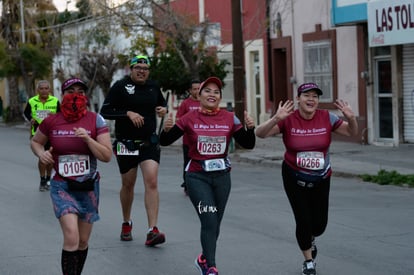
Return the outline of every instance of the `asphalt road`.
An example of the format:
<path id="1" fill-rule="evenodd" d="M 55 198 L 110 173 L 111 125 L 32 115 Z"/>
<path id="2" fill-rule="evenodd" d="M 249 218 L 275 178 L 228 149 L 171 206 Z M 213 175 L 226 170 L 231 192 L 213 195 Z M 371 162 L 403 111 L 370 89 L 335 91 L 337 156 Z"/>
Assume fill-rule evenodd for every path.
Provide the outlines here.
<path id="1" fill-rule="evenodd" d="M 155 248 L 144 247 L 146 223 L 143 201 L 143 184 L 139 173 L 133 210 L 134 230 L 134 242 L 120 242 L 119 237 L 122 218 L 119 201 L 120 180 L 115 160 L 107 164 L 99 163 L 102 176 L 100 207 L 101 220 L 95 223 L 90 242 L 89 253 L 83 275 L 107 274 L 196 275 L 197 271 L 193 264 L 195 257 L 200 251 L 198 218 L 188 199 L 180 189 L 182 156 L 179 146 L 163 148 L 159 179 L 159 185 L 161 201 L 159 220 L 159 228 L 166 233 L 167 240 L 165 244 Z M 414 251 L 414 189 L 391 186 L 380 186 L 355 179 L 334 177 L 332 181 L 329 222 L 327 230 L 317 241 L 319 253 L 317 259 L 317 270 L 319 275 L 375 275 L 414 274 L 414 263 L 411 258 Z M 294 234 L 294 219 L 281 183 L 280 168 L 272 168 L 251 164 L 233 163 L 232 177 L 233 181 L 232 191 L 222 225 L 217 251 L 217 264 L 220 275 L 281 274 L 301 274 L 302 256 L 297 246 Z M 36 164 L 37 160 L 29 149 L 28 130 L 0 126 L 0 274 L 60 274 L 60 260 L 62 241 L 61 231 L 52 209 L 49 194 L 38 192 L 39 179 Z"/>

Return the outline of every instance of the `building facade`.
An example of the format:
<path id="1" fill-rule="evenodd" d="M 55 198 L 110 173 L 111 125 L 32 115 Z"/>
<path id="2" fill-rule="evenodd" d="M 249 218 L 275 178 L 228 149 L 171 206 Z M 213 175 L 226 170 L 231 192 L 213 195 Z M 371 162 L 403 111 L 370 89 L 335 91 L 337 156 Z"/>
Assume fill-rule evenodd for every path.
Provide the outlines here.
<path id="1" fill-rule="evenodd" d="M 373 0 L 369 1 L 365 0 L 350 1 L 342 0 L 332 0 L 333 12 L 333 25 L 338 26 L 349 25 L 356 26 L 362 30 L 360 38 L 364 43 L 364 60 L 366 69 L 360 72 L 361 78 L 365 79 L 366 93 L 367 124 L 366 128 L 369 144 L 397 146 L 401 143 L 414 143 L 414 25 L 414 0 Z"/>

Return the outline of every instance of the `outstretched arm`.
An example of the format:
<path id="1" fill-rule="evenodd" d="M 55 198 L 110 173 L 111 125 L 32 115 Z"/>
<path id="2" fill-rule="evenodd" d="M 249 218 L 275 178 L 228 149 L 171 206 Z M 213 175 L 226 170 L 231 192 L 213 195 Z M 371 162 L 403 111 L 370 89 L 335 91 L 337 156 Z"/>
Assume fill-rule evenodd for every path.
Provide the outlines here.
<path id="1" fill-rule="evenodd" d="M 337 109 L 340 110 L 347 121 L 345 121 L 333 132 L 346 136 L 356 136 L 358 133 L 358 124 L 354 114 L 348 102 L 338 99 L 334 104 Z"/>
<path id="2" fill-rule="evenodd" d="M 293 101 L 289 100 L 288 100 L 282 104 L 282 101 L 279 102 L 278 108 L 276 114 L 272 117 L 258 126 L 256 129 L 256 136 L 261 137 L 259 138 L 264 138 L 275 135 L 280 133 L 280 130 L 277 124 L 279 121 L 283 120 L 288 116 L 294 111 L 293 105 L 294 107 L 294 105 Z"/>

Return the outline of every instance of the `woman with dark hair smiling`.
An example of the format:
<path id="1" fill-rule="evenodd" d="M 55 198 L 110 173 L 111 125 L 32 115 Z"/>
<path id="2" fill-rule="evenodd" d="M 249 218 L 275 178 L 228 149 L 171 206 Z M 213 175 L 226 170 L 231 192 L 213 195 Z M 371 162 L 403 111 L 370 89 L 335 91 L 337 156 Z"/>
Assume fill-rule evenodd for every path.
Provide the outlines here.
<path id="1" fill-rule="evenodd" d="M 334 104 L 342 113 L 347 121 L 342 120 L 337 115 L 326 110 L 318 109 L 319 101 L 322 91 L 315 83 L 303 83 L 297 90 L 298 109 L 294 111 L 294 103 L 289 100 L 284 103 L 280 102 L 276 114 L 256 128 L 256 136 L 264 138 L 282 133 L 286 150 L 282 167 L 282 177 L 285 190 L 293 211 L 296 223 L 296 239 L 305 259 L 302 268 L 303 275 L 312 275 L 316 274 L 315 264 L 314 260 L 317 253 L 315 242 L 315 237 L 322 235 L 326 228 L 328 219 L 328 213 L 331 170 L 329 155 L 329 148 L 331 141 L 331 132 L 346 136 L 355 136 L 358 132 L 358 125 L 354 114 L 349 104 L 339 99 Z"/>
<path id="2" fill-rule="evenodd" d="M 211 77 L 201 83 L 199 91 L 200 109 L 191 111 L 182 116 L 174 125 L 171 113 L 164 125 L 164 129 L 160 136 L 160 144 L 164 146 L 169 145 L 183 135 L 187 135 L 189 163 L 187 164 L 185 177 L 188 195 L 198 215 L 201 225 L 201 231 L 200 236 L 202 249 L 202 253 L 196 258 L 195 263 L 201 275 L 217 275 L 218 271 L 216 267 L 216 246 L 221 224 L 231 187 L 231 181 L 230 176 L 231 164 L 228 156 L 229 144 L 232 137 L 243 147 L 250 150 L 255 146 L 254 121 L 245 110 L 244 115 L 245 126 L 240 121 L 233 113 L 226 110 L 220 109 L 219 105 L 222 97 L 222 81 L 216 77 Z"/>

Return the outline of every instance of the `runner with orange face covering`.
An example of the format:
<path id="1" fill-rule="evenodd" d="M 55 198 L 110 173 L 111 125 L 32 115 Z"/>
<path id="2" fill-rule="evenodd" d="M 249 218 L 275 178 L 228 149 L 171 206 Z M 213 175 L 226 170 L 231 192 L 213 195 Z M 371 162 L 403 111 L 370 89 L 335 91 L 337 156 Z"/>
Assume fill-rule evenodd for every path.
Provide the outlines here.
<path id="1" fill-rule="evenodd" d="M 61 257 L 61 263 L 62 273 L 66 275 L 81 274 L 88 254 L 88 244 L 94 222 L 99 220 L 99 197 L 100 175 L 97 169 L 98 160 L 109 163 L 112 155 L 112 151 L 109 130 L 103 117 L 87 110 L 86 84 L 78 78 L 72 78 L 65 81 L 62 85 L 62 96 L 61 111 L 44 119 L 31 141 L 31 149 L 41 162 L 47 165 L 53 165 L 56 172 L 51 181 L 50 193 L 56 217 L 59 221 L 63 235 L 63 245 Z M 49 141 L 51 145 L 50 149 L 45 150 L 44 146 Z"/>

